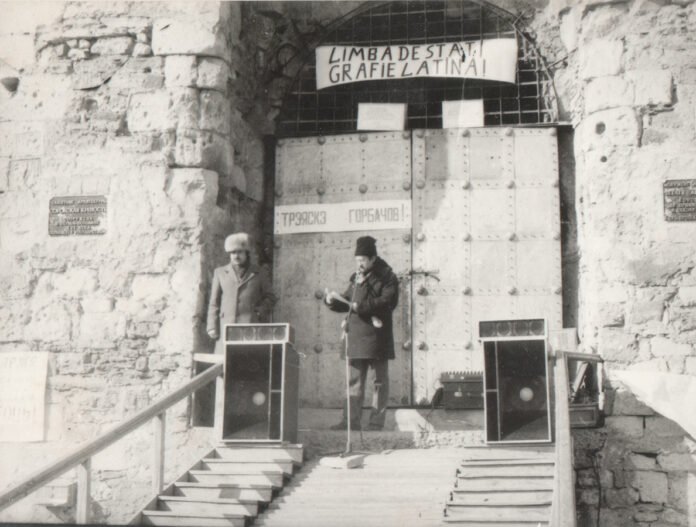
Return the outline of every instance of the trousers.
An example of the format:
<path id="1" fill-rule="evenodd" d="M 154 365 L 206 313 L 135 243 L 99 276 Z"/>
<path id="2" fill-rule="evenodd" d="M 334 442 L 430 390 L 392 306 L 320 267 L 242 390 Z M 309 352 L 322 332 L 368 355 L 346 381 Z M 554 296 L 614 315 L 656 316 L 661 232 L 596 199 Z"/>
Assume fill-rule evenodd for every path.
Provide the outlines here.
<path id="1" fill-rule="evenodd" d="M 374 370 L 375 376 L 369 421 L 370 428 L 382 428 L 384 424 L 389 395 L 388 359 L 350 359 L 349 363 L 350 367 L 349 385 L 351 423 L 351 429 L 360 429 L 362 410 L 364 400 L 367 375 L 370 368 Z M 344 422 L 347 422 L 347 411 L 344 407 Z"/>

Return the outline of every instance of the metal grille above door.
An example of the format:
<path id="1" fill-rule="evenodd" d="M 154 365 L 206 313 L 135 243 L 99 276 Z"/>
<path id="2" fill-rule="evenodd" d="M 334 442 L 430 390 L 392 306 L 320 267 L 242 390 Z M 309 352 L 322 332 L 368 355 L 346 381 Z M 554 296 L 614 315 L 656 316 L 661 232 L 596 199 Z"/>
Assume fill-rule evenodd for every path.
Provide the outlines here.
<path id="1" fill-rule="evenodd" d="M 468 0 L 424 0 L 404 2 L 368 3 L 334 25 L 319 45 L 374 46 L 409 44 L 436 44 L 458 41 L 477 41 L 496 38 L 516 38 L 518 46 L 517 75 L 515 84 L 471 79 L 421 78 L 353 83 L 316 90 L 315 50 L 308 50 L 306 62 L 297 75 L 286 97 L 277 122 L 277 134 L 284 137 L 347 133 L 357 130 L 357 110 L 359 102 L 408 103 L 407 129 L 442 128 L 442 101 L 469 99 L 483 99 L 485 126 L 554 123 L 558 120 L 557 102 L 552 79 L 542 58 L 531 41 L 518 26 L 519 18 L 487 3 Z"/>

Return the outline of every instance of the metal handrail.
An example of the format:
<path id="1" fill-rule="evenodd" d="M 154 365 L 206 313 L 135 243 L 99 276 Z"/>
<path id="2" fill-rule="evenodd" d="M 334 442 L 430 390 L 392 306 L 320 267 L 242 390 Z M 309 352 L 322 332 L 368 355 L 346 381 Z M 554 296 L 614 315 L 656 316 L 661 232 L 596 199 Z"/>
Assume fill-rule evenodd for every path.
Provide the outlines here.
<path id="1" fill-rule="evenodd" d="M 0 510 L 8 507 L 69 470 L 78 467 L 78 482 L 77 523 L 87 523 L 89 504 L 89 470 L 92 457 L 137 428 L 154 418 L 156 426 L 154 435 L 155 445 L 155 462 L 154 487 L 157 493 L 162 489 L 163 459 L 164 414 L 166 410 L 185 397 L 219 377 L 223 372 L 223 364 L 215 364 L 193 378 L 186 384 L 122 423 L 109 430 L 94 440 L 79 446 L 63 457 L 28 477 L 12 488 L 0 494 Z"/>

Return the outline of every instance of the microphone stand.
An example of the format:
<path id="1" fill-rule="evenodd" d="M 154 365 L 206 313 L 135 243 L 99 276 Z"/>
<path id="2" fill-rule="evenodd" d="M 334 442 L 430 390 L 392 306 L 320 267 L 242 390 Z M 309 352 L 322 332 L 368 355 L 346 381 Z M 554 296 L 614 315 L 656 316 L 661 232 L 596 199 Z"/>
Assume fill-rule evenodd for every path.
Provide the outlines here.
<path id="1" fill-rule="evenodd" d="M 345 369 L 346 391 L 346 426 L 347 434 L 345 455 L 350 454 L 352 450 L 351 441 L 351 411 L 350 388 L 350 368 L 348 351 L 349 353 L 349 320 L 353 311 L 353 307 L 357 286 L 357 279 L 354 285 L 351 300 L 349 304 L 349 308 L 343 323 L 343 334 L 345 353 Z"/>

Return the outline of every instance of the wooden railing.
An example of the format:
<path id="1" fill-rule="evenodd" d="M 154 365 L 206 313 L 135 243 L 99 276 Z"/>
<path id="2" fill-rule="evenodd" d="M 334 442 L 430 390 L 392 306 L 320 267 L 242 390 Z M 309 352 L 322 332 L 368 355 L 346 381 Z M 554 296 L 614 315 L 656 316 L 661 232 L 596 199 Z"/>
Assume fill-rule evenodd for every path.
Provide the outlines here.
<path id="1" fill-rule="evenodd" d="M 9 490 L 0 494 L 0 510 L 8 507 L 73 468 L 77 467 L 77 488 L 76 521 L 79 525 L 89 522 L 90 498 L 90 472 L 91 458 L 112 444 L 149 421 L 154 419 L 153 468 L 153 490 L 156 495 L 163 489 L 164 461 L 165 411 L 182 399 L 221 376 L 223 372 L 223 364 L 214 364 L 180 388 L 156 402 L 144 410 L 106 432 L 99 437 L 77 448 L 60 459 L 27 478 Z"/>
<path id="2" fill-rule="evenodd" d="M 575 491 L 573 461 L 573 448 L 570 428 L 569 385 L 566 352 L 559 350 L 555 350 L 554 365 L 555 430 L 555 471 L 552 507 L 552 519 L 551 524 L 555 527 L 576 527 Z"/>

